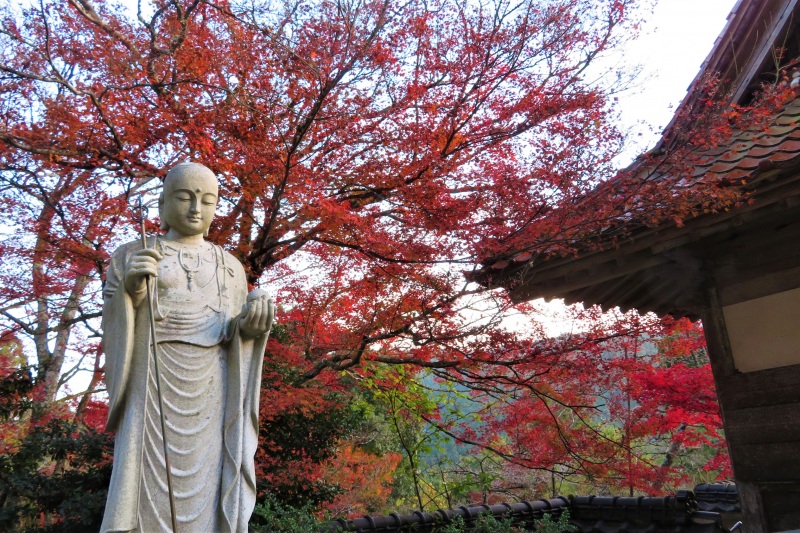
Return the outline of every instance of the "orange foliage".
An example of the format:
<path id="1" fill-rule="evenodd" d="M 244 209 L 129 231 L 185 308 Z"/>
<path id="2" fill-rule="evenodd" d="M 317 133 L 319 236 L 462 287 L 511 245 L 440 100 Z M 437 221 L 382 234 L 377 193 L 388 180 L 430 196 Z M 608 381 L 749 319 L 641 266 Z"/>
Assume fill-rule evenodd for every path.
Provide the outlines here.
<path id="1" fill-rule="evenodd" d="M 380 456 L 366 452 L 354 442 L 342 442 L 336 454 L 323 467 L 323 479 L 330 483 L 338 485 L 341 491 L 332 502 L 324 504 L 323 509 L 330 512 L 334 517 L 351 517 L 384 511 L 387 500 L 392 490 L 393 475 L 402 458 L 399 453 L 390 452 Z"/>

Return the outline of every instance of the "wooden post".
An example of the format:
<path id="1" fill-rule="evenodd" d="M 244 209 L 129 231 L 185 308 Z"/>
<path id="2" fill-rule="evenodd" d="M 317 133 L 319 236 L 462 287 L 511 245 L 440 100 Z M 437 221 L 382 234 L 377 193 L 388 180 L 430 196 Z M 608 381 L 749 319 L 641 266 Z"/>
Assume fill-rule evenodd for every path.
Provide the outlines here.
<path id="1" fill-rule="evenodd" d="M 725 401 L 726 395 L 721 393 L 728 378 L 734 375 L 736 371 L 724 317 L 717 288 L 712 286 L 708 292 L 708 305 L 702 319 L 710 361 L 717 389 L 724 426 L 727 431 L 728 425 Z M 734 461 L 736 444 L 726 430 L 728 451 L 732 461 L 743 515 L 743 532 L 748 533 L 764 533 L 768 531 L 765 517 L 763 512 L 764 508 L 759 490 L 754 484 L 742 481 L 736 476 L 737 466 Z"/>

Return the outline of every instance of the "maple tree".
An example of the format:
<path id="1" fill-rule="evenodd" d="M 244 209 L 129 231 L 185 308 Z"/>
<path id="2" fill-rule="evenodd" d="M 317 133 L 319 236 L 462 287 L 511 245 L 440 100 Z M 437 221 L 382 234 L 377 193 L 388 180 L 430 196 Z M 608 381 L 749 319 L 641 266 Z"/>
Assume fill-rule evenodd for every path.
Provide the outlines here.
<path id="1" fill-rule="evenodd" d="M 492 504 L 513 499 L 529 500 L 566 494 L 661 494 L 702 483 L 731 479 L 732 473 L 722 430 L 722 424 L 700 323 L 617 312 L 601 314 L 597 308 L 569 310 L 579 325 L 577 332 L 560 336 L 561 347 L 550 352 L 540 352 L 505 376 L 465 375 L 455 389 L 443 379 L 416 378 L 392 391 L 405 403 L 399 414 L 410 426 L 422 420 L 439 432 L 439 453 L 429 451 L 419 462 L 424 508 L 452 506 L 452 498 Z M 440 449 L 448 437 L 452 442 L 473 445 L 472 451 Z M 423 435 L 416 435 L 415 445 L 424 444 Z"/>
<path id="2" fill-rule="evenodd" d="M 138 12 L 121 4 L 82 1 L 42 3 L 5 16 L 2 97 L 6 118 L 1 135 L 5 190 L 2 200 L 16 235 L 5 240 L 2 253 L 17 270 L 5 272 L 6 319 L 33 338 L 46 399 L 53 399 L 62 380 L 65 351 L 83 340 L 72 325 L 98 315 L 97 282 L 109 249 L 130 220 L 126 202 L 132 194 L 155 187 L 166 168 L 189 157 L 201 161 L 220 175 L 223 205 L 211 238 L 230 247 L 245 263 L 251 282 L 280 282 L 278 295 L 313 355 L 306 377 L 356 366 L 364 356 L 387 362 L 430 363 L 449 351 L 436 340 L 470 335 L 456 311 L 466 295 L 479 291 L 465 286 L 460 272 L 517 233 L 557 200 L 557 190 L 608 170 L 619 136 L 606 121 L 605 93 L 581 78 L 594 57 L 612 44 L 631 2 L 564 1 L 475 5 L 408 3 L 398 7 L 386 2 L 256 5 L 197 1 L 144 4 Z M 398 338 L 409 341 L 411 349 L 396 349 Z"/>
<path id="3" fill-rule="evenodd" d="M 532 394 L 503 394 L 497 390 L 481 390 L 487 409 L 495 413 L 480 431 L 471 433 L 468 438 L 481 440 L 507 454 L 516 465 L 550 474 L 528 483 L 540 493 L 589 492 L 644 494 L 673 491 L 699 483 L 732 478 L 722 431 L 722 421 L 705 350 L 701 326 L 684 319 L 679 321 L 629 313 L 608 321 L 595 316 L 592 320 L 594 333 L 606 335 L 605 341 L 588 343 L 573 351 L 536 362 L 537 372 L 550 374 L 547 386 L 538 385 Z M 625 328 L 625 335 L 613 335 L 618 328 Z"/>
<path id="4" fill-rule="evenodd" d="M 26 339 L 26 358 L 32 366 L 34 419 L 51 409 L 54 402 L 75 401 L 74 418 L 81 420 L 98 411 L 91 394 L 102 390 L 103 359 L 97 338 L 103 273 L 111 249 L 135 236 L 136 219 L 128 205 L 139 195 L 152 200 L 167 168 L 189 158 L 204 163 L 219 176 L 221 204 L 209 238 L 234 253 L 246 267 L 249 283 L 264 285 L 277 294 L 283 337 L 269 344 L 261 412 L 267 423 L 296 414 L 312 418 L 366 379 L 402 392 L 403 386 L 373 369 L 409 366 L 408 375 L 423 370 L 441 383 L 459 384 L 480 395 L 519 395 L 504 413 L 505 433 L 516 418 L 557 422 L 533 461 L 450 424 L 436 412 L 426 421 L 445 433 L 523 464 L 552 470 L 564 452 L 617 457 L 632 446 L 606 437 L 605 448 L 569 424 L 582 405 L 572 403 L 569 389 L 596 375 L 595 359 L 573 355 L 600 340 L 642 334 L 639 325 L 551 340 L 535 322 L 523 333 L 507 326 L 507 318 L 531 309 L 463 278 L 488 257 L 524 252 L 528 257 L 572 252 L 612 221 L 629 218 L 634 210 L 681 217 L 697 206 L 675 194 L 668 179 L 660 187 L 653 179 L 631 191 L 633 181 L 609 180 L 624 137 L 613 125 L 612 91 L 594 65 L 597 58 L 635 31 L 637 0 L 576 0 L 465 2 L 380 1 L 262 2 L 179 0 L 134 3 L 42 0 L 22 7 L 6 5 L 0 23 L 0 101 L 5 115 L 0 130 L 0 205 L 8 216 L 0 248 L 3 327 Z M 565 410 L 541 412 L 524 403 L 550 397 Z M 721 189 L 712 189 L 705 209 L 734 200 Z M 315 465 L 303 479 L 322 479 L 327 450 Z M 86 391 L 68 391 L 80 373 L 89 375 Z M 635 423 L 653 430 L 661 423 L 653 413 Z M 674 398 L 637 396 L 635 401 L 651 406 Z M 619 361 L 614 370 L 627 376 L 632 372 Z M 353 465 L 367 460 L 351 449 Z M 575 440 L 565 450 L 563 431 Z M 373 464 L 384 476 L 390 464 Z M 597 475 L 584 460 L 580 471 Z M 307 467 L 299 457 L 291 471 Z"/>

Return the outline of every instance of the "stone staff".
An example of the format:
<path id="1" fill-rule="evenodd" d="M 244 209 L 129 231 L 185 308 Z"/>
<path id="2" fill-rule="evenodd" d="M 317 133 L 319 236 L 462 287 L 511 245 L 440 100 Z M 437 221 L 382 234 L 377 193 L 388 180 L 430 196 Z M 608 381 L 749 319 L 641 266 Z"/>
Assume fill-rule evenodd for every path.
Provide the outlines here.
<path id="1" fill-rule="evenodd" d="M 163 398 L 159 365 L 157 336 L 156 332 L 154 308 L 152 295 L 151 276 L 146 276 L 145 280 L 149 310 L 152 354 L 154 367 L 161 429 L 170 509 L 171 524 L 173 533 L 178 533 L 172 473 L 169 459 L 168 442 L 166 427 L 166 419 L 163 404 Z M 140 196 L 139 200 L 140 228 L 141 243 L 143 249 L 148 248 L 145 228 L 145 223 L 147 216 L 147 209 Z"/>

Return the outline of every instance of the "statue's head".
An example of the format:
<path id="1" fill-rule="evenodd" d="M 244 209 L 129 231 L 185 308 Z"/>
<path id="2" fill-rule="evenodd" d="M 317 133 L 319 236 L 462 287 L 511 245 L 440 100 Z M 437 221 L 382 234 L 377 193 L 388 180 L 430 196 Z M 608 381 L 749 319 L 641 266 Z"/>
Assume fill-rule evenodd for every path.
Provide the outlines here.
<path id="1" fill-rule="evenodd" d="M 159 213 L 161 220 L 161 229 L 166 231 L 173 230 L 184 236 L 196 235 L 200 234 L 207 235 L 214 215 L 218 198 L 218 185 L 216 177 L 212 171 L 201 164 L 190 162 L 180 164 L 168 171 L 164 181 L 162 193 L 159 199 Z"/>

